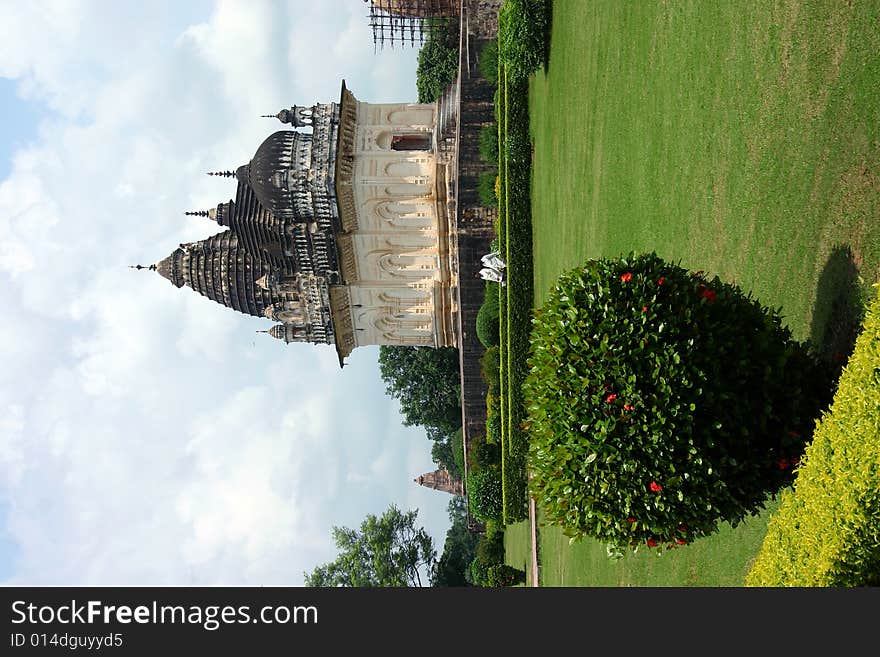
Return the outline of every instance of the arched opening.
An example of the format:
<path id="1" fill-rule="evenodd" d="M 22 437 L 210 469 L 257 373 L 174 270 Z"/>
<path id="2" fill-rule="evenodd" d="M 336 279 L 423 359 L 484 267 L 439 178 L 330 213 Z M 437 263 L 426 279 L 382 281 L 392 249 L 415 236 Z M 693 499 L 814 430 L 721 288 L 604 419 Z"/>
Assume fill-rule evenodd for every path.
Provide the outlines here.
<path id="1" fill-rule="evenodd" d="M 398 151 L 425 151 L 430 150 L 431 144 L 431 134 L 427 133 L 412 133 L 410 134 L 404 134 L 394 135 L 391 140 L 391 150 Z"/>

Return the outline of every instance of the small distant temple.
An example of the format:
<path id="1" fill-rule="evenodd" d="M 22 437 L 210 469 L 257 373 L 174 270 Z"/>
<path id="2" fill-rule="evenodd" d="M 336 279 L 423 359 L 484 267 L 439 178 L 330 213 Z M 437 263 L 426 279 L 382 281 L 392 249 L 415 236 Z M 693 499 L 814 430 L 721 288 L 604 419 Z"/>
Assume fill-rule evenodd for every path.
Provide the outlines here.
<path id="1" fill-rule="evenodd" d="M 185 213 L 214 221 L 221 230 L 205 240 L 183 244 L 150 268 L 179 288 L 185 286 L 226 307 L 276 322 L 266 333 L 282 341 L 335 345 L 341 367 L 354 348 L 365 345 L 456 346 L 457 266 L 449 221 L 455 210 L 454 191 L 448 171 L 455 153 L 442 147 L 442 104 L 372 104 L 358 101 L 342 82 L 340 102 L 292 107 L 269 116 L 290 127 L 267 136 L 249 162 L 233 170 L 210 173 L 234 180 L 235 197 L 212 208 Z"/>
<path id="2" fill-rule="evenodd" d="M 422 475 L 414 479 L 414 482 L 425 487 L 449 493 L 458 496 L 464 496 L 464 486 L 462 481 L 453 477 L 446 469 L 439 469 Z"/>

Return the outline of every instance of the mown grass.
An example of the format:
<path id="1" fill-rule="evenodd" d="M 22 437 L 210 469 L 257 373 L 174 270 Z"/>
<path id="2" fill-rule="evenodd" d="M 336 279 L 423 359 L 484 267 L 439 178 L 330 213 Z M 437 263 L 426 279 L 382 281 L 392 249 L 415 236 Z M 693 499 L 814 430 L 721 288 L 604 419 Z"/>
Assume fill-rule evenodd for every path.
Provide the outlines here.
<path id="1" fill-rule="evenodd" d="M 779 505 L 774 499 L 761 516 L 749 518 L 734 529 L 725 523 L 716 536 L 697 541 L 690 545 L 656 554 L 654 550 L 643 550 L 636 554 L 627 553 L 619 560 L 609 559 L 604 545 L 592 540 L 586 540 L 572 544 L 556 527 L 542 525 L 542 515 L 539 511 L 539 553 L 541 586 L 576 586 L 621 587 L 635 586 L 680 587 L 742 586 L 766 532 L 766 516 Z"/>
<path id="2" fill-rule="evenodd" d="M 516 522 L 506 526 L 504 539 L 505 553 L 505 563 L 526 571 L 526 586 L 532 586 L 532 574 L 530 550 L 530 523 L 526 520 Z"/>
<path id="3" fill-rule="evenodd" d="M 812 339 L 827 358 L 840 358 L 851 345 L 856 313 L 840 328 L 839 302 L 850 294 L 854 281 L 862 286 L 877 280 L 880 269 L 880 59 L 880 3 L 830 3 L 826 1 L 633 3 L 555 0 L 548 70 L 533 78 L 529 95 L 533 145 L 532 203 L 535 304 L 542 303 L 560 272 L 589 258 L 652 250 L 663 257 L 738 283 L 765 304 L 779 307 L 797 339 Z M 603 546 L 588 541 L 571 546 L 555 527 L 541 527 L 539 543 L 543 585 L 741 585 L 765 533 L 769 510 L 745 524 L 659 557 L 641 554 L 610 562 Z"/>

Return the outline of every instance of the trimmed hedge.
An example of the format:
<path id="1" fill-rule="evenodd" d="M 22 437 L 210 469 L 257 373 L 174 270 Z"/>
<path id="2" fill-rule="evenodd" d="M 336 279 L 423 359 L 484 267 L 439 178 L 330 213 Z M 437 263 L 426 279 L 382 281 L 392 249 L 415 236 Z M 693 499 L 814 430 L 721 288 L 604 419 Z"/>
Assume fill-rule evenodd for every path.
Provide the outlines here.
<path id="1" fill-rule="evenodd" d="M 547 0 L 505 0 L 499 11 L 498 50 L 498 59 L 506 65 L 508 76 L 524 79 L 544 65 L 547 58 L 551 15 Z"/>
<path id="2" fill-rule="evenodd" d="M 452 436 L 450 440 L 453 458 L 459 473 L 465 473 L 465 459 L 463 439 L 463 431 L 460 427 Z"/>
<path id="3" fill-rule="evenodd" d="M 470 472 L 468 476 L 468 495 L 471 511 L 475 518 L 484 522 L 492 520 L 497 521 L 502 521 L 502 496 L 500 475 L 496 468 L 486 468 Z"/>
<path id="4" fill-rule="evenodd" d="M 487 385 L 490 394 L 497 395 L 500 390 L 500 347 L 496 345 L 488 347 L 481 357 L 480 362 L 481 377 Z"/>
<path id="5" fill-rule="evenodd" d="M 501 462 L 500 444 L 495 442 L 491 442 L 485 438 L 477 436 L 472 442 L 469 451 L 469 455 L 468 463 L 470 472 L 496 468 L 500 466 Z"/>
<path id="6" fill-rule="evenodd" d="M 487 282 L 485 290 L 485 294 L 483 303 L 478 311 L 476 319 L 476 331 L 478 338 L 483 345 L 487 348 L 498 346 L 500 341 L 499 330 L 499 314 L 500 316 L 498 285 L 497 283 Z"/>
<path id="7" fill-rule="evenodd" d="M 771 518 L 762 548 L 746 580 L 747 586 L 880 586 L 880 300 L 880 295 L 871 302 L 853 353 L 841 376 L 832 406 L 817 423 L 812 442 L 800 463 L 793 489 L 784 492 L 778 509 Z"/>
<path id="8" fill-rule="evenodd" d="M 714 533 L 723 520 L 735 526 L 748 515 L 759 513 L 767 496 L 792 482 L 792 471 L 832 390 L 827 372 L 782 323 L 779 313 L 758 303 L 737 287 L 666 262 L 653 253 L 592 261 L 561 276 L 544 306 L 536 313 L 526 384 L 532 491 L 549 518 L 572 536 L 590 535 L 618 547 L 686 543 Z"/>
<path id="9" fill-rule="evenodd" d="M 478 139 L 479 152 L 482 158 L 487 162 L 494 164 L 498 164 L 498 137 L 496 125 L 486 125 L 481 128 Z"/>
<path id="10" fill-rule="evenodd" d="M 506 564 L 498 564 L 489 567 L 486 572 L 486 578 L 487 586 L 492 587 L 506 587 L 519 585 L 526 583 L 526 574 L 524 570 L 515 568 Z"/>
<path id="11" fill-rule="evenodd" d="M 497 40 L 492 40 L 484 46 L 479 55 L 478 67 L 483 77 L 494 85 L 498 84 L 498 44 Z"/>
<path id="12" fill-rule="evenodd" d="M 480 202 L 483 207 L 490 208 L 494 208 L 498 206 L 498 199 L 496 193 L 496 181 L 498 174 L 497 170 L 491 169 L 480 173 L 478 177 L 478 185 L 477 189 Z"/>
<path id="13" fill-rule="evenodd" d="M 479 538 L 475 551 L 475 556 L 471 563 L 470 574 L 470 580 L 473 584 L 484 587 L 491 586 L 489 574 L 491 569 L 496 566 L 503 565 L 505 553 L 504 548 L 504 525 L 491 518 L 486 523 L 486 531 Z M 497 581 L 497 575 L 493 581 Z"/>
<path id="14" fill-rule="evenodd" d="M 504 541 L 504 525 L 498 523 L 494 521 L 491 521 L 486 524 L 486 532 L 480 538 L 477 544 L 476 551 L 476 555 L 485 565 L 494 565 L 504 563 L 505 554 Z"/>
<path id="15" fill-rule="evenodd" d="M 486 440 L 494 444 L 503 445 L 502 414 L 500 395 L 489 393 L 486 398 L 487 406 Z"/>
<path id="16" fill-rule="evenodd" d="M 522 426 L 526 416 L 522 387 L 528 371 L 527 362 L 532 316 L 533 294 L 532 238 L 530 193 L 531 151 L 529 138 L 528 85 L 524 79 L 512 80 L 504 73 L 500 133 L 501 176 L 502 180 L 499 213 L 499 241 L 502 257 L 507 264 L 507 285 L 502 289 L 501 310 L 502 358 L 502 426 L 504 433 L 503 477 L 505 522 L 510 523 L 526 519 L 528 512 L 528 500 L 526 464 L 529 440 Z"/>
<path id="17" fill-rule="evenodd" d="M 471 563 L 470 574 L 470 580 L 473 585 L 483 587 L 488 587 L 488 570 L 490 566 L 478 558 L 480 557 L 474 557 Z"/>

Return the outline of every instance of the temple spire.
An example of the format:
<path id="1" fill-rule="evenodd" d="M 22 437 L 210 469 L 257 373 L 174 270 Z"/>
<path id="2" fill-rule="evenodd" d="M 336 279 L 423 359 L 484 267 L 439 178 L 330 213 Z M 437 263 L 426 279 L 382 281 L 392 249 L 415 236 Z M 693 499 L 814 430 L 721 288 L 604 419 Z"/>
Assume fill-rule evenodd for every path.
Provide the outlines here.
<path id="1" fill-rule="evenodd" d="M 149 266 L 144 266 L 139 264 L 135 266 L 129 266 L 129 268 L 131 268 L 139 270 L 144 269 L 148 269 L 154 271 L 157 269 L 157 265 L 153 264 Z"/>
<path id="2" fill-rule="evenodd" d="M 208 172 L 207 171 L 207 175 L 213 176 L 230 177 L 234 177 L 235 173 L 231 171 L 227 170 L 226 171 Z"/>
<path id="3" fill-rule="evenodd" d="M 190 216 L 210 217 L 209 211 L 203 210 L 199 211 L 188 211 L 184 213 L 185 215 Z"/>

